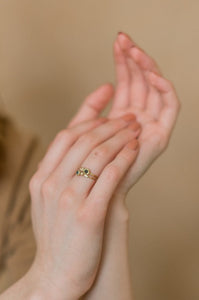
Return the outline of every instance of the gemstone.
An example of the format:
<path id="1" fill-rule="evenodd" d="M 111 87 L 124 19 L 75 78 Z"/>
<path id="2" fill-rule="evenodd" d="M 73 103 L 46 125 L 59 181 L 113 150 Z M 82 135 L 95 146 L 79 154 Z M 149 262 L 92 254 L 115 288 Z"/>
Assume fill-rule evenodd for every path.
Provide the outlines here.
<path id="1" fill-rule="evenodd" d="M 79 171 L 77 171 L 76 174 L 79 175 Z"/>
<path id="2" fill-rule="evenodd" d="M 85 169 L 85 173 L 88 174 L 89 173 L 88 169 Z"/>

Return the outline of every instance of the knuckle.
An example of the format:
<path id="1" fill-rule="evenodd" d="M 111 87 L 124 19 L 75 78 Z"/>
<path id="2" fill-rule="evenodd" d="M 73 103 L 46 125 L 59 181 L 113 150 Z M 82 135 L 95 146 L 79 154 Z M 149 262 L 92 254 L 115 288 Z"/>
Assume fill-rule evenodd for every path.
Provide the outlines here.
<path id="1" fill-rule="evenodd" d="M 88 132 L 90 133 L 87 133 L 81 136 L 78 141 L 81 145 L 81 143 L 93 144 L 96 139 L 96 135 L 92 132 Z"/>
<path id="2" fill-rule="evenodd" d="M 76 198 L 76 194 L 75 190 L 71 187 L 67 187 L 67 189 L 63 191 L 61 195 L 59 200 L 59 204 L 60 208 L 64 210 L 68 210 L 75 202 L 77 200 Z"/>
<path id="3" fill-rule="evenodd" d="M 73 141 L 75 137 L 73 133 L 72 135 L 72 130 L 68 129 L 62 129 L 61 131 L 57 133 L 56 138 L 58 140 L 67 140 L 68 142 Z"/>
<path id="4" fill-rule="evenodd" d="M 39 190 L 40 186 L 40 181 L 39 176 L 35 173 L 31 178 L 29 182 L 29 190 L 31 194 L 33 194 L 37 191 Z"/>
<path id="5" fill-rule="evenodd" d="M 51 178 L 49 178 L 42 184 L 41 189 L 41 194 L 43 198 L 44 199 L 48 199 L 53 197 L 57 188 L 57 184 L 55 180 Z"/>
<path id="6" fill-rule="evenodd" d="M 108 152 L 109 151 L 109 147 L 106 145 L 102 145 L 104 146 L 99 146 L 95 149 L 93 151 L 91 154 L 94 158 L 101 158 L 105 156 Z"/>
<path id="7" fill-rule="evenodd" d="M 106 167 L 105 174 L 106 179 L 110 181 L 118 181 L 121 176 L 121 172 L 118 166 L 112 163 L 110 164 Z"/>

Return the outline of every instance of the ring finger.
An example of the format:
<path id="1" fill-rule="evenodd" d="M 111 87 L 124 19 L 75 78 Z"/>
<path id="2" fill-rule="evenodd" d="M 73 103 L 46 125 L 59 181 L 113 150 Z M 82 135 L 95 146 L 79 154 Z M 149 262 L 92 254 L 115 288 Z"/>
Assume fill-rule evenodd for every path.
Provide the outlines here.
<path id="1" fill-rule="evenodd" d="M 104 124 L 96 128 L 81 136 L 70 148 L 66 154 L 63 158 L 61 162 L 53 172 L 49 176 L 46 180 L 49 184 L 56 187 L 55 191 L 56 195 L 52 195 L 52 198 L 57 198 L 66 186 L 66 183 L 70 181 L 73 177 L 76 170 L 78 168 L 82 165 L 82 163 L 92 150 L 98 145 L 115 135 L 119 131 L 123 128 L 127 127 L 130 122 L 135 122 L 135 116 L 131 114 L 118 119 L 111 120 Z"/>
<path id="2" fill-rule="evenodd" d="M 89 168 L 87 172 L 90 170 L 98 177 L 107 164 L 112 161 L 115 157 L 122 149 L 125 145 L 134 139 L 139 135 L 141 128 L 139 123 L 135 122 L 130 125 L 126 129 L 122 130 L 114 136 L 100 145 L 94 149 L 92 151 L 82 164 L 82 168 L 83 167 Z M 95 182 L 92 178 L 88 178 L 88 180 L 83 180 L 82 176 L 74 176 L 70 185 L 76 190 L 78 195 L 82 197 L 86 197 L 89 193 L 91 189 Z M 78 186 L 78 189 L 75 188 Z"/>

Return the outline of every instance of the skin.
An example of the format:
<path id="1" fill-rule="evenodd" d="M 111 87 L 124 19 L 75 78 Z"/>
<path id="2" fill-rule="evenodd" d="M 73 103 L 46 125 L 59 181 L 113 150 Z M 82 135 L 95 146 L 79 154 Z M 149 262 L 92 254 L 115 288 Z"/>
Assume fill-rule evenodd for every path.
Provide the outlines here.
<path id="1" fill-rule="evenodd" d="M 135 115 L 131 114 L 111 120 L 101 119 L 86 121 L 69 129 L 63 130 L 58 134 L 48 150 L 37 171 L 32 178 L 29 185 L 32 203 L 32 218 L 37 247 L 37 252 L 33 265 L 24 279 L 3 295 L 0 299 L 13 299 L 13 294 L 19 290 L 19 299 L 30 299 L 34 298 L 63 300 L 70 299 L 78 299 L 87 292 L 93 283 L 96 275 L 101 255 L 103 240 L 105 218 L 106 218 L 109 202 L 118 184 L 135 160 L 139 149 L 138 137 L 140 130 L 140 125 L 136 122 Z M 100 177 L 96 182 L 90 179 L 76 176 L 75 171 L 81 166 L 92 166 L 92 172 Z M 24 281 L 29 290 L 20 290 L 22 285 L 24 289 Z"/>
<path id="2" fill-rule="evenodd" d="M 70 127 L 82 120 L 97 118 L 113 95 L 113 101 L 111 110 L 108 117 L 113 118 L 121 116 L 127 113 L 134 113 L 138 121 L 142 127 L 142 131 L 139 139 L 140 145 L 140 152 L 136 161 L 123 180 L 117 190 L 117 194 L 125 197 L 129 190 L 144 173 L 158 156 L 167 148 L 180 108 L 180 103 L 172 83 L 161 75 L 159 68 L 153 59 L 147 55 L 126 33 L 119 33 L 114 44 L 114 54 L 116 70 L 116 89 L 114 90 L 112 85 L 106 84 L 101 87 L 87 98 L 85 102 L 69 125 Z"/>
<path id="3" fill-rule="evenodd" d="M 135 113 L 137 120 L 142 124 L 142 130 L 139 138 L 140 148 L 137 159 L 118 186 L 111 201 L 109 212 L 106 223 L 106 228 L 103 251 L 100 268 L 95 283 L 90 291 L 84 298 L 94 300 L 103 299 L 126 300 L 132 299 L 133 295 L 132 290 L 131 276 L 129 268 L 128 239 L 128 226 L 129 214 L 126 208 L 125 203 L 126 196 L 130 188 L 135 184 L 162 152 L 166 150 L 180 109 L 180 104 L 174 88 L 171 82 L 163 77 L 155 61 L 146 53 L 126 34 L 120 32 L 114 44 L 114 54 L 116 69 L 116 77 L 117 85 L 115 91 L 110 84 L 106 84 L 88 97 L 76 116 L 71 122 L 70 127 L 74 124 L 78 123 L 78 119 L 89 119 L 96 118 L 100 113 L 109 100 L 113 97 L 112 108 L 108 118 L 118 117 L 126 113 Z"/>
<path id="4" fill-rule="evenodd" d="M 116 65 L 117 83 L 116 91 L 110 84 L 105 84 L 87 98 L 77 114 L 73 119 L 66 130 L 62 131 L 51 144 L 36 173 L 30 183 L 30 190 L 32 197 L 32 211 L 33 225 L 37 243 L 37 254 L 30 270 L 23 278 L 0 297 L 1 300 L 9 299 L 37 299 L 78 299 L 90 289 L 84 298 L 97 299 L 132 299 L 127 246 L 128 234 L 128 213 L 124 204 L 125 198 L 129 190 L 152 163 L 167 147 L 179 110 L 179 101 L 171 83 L 163 77 L 152 59 L 142 50 L 125 34 L 119 34 L 114 45 L 114 53 Z M 91 180 L 85 181 L 83 177 L 74 176 L 74 167 L 79 168 L 80 162 L 92 169 L 93 173 L 98 174 L 99 178 L 93 187 Z M 113 105 L 109 116 L 110 120 L 101 125 L 97 124 L 100 113 L 113 96 Z M 120 118 L 128 113 L 132 114 L 132 123 L 128 129 L 121 128 L 121 122 L 126 122 Z M 107 130 L 112 122 L 117 123 L 112 131 Z M 138 139 L 141 147 L 138 152 Z M 134 114 L 139 122 L 135 123 Z M 139 123 L 143 126 L 139 129 Z M 101 258 L 102 244 L 103 253 Z"/>

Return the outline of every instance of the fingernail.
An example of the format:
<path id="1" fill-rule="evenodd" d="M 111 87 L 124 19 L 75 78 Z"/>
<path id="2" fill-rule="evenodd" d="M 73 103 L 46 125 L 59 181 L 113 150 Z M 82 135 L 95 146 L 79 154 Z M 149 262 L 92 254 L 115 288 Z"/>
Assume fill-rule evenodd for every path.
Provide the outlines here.
<path id="1" fill-rule="evenodd" d="M 135 115 L 133 114 L 126 114 L 128 115 L 123 115 L 125 116 L 121 117 L 125 122 L 129 123 L 136 119 Z"/>
<path id="2" fill-rule="evenodd" d="M 127 144 L 127 147 L 133 150 L 137 150 L 139 147 L 139 143 L 137 139 L 134 140 Z"/>
<path id="3" fill-rule="evenodd" d="M 131 124 L 127 127 L 130 129 L 134 131 L 136 131 L 140 129 L 141 127 L 139 123 L 137 122 L 135 122 Z"/>
<path id="4" fill-rule="evenodd" d="M 99 118 L 98 121 L 100 123 L 105 123 L 108 119 L 105 117 L 101 117 L 103 118 Z"/>

